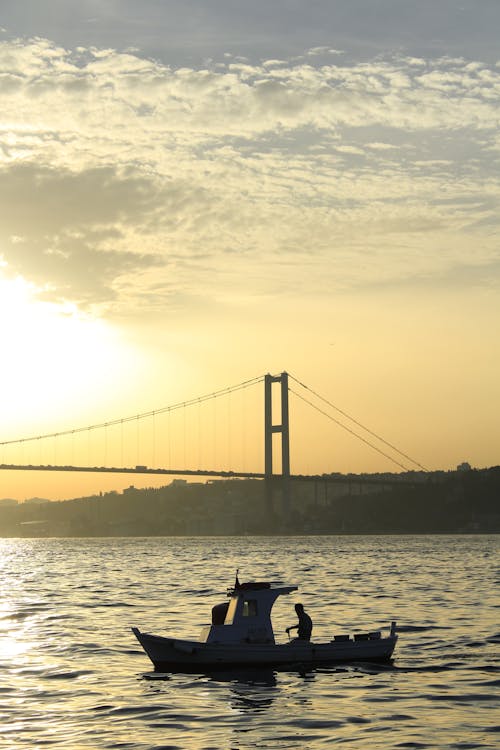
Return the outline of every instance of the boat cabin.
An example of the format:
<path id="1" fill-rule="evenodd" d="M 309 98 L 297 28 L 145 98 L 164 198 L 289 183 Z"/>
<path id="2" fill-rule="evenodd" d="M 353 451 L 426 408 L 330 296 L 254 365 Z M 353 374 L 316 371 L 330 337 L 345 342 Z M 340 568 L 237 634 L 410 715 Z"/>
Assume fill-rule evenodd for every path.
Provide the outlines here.
<path id="1" fill-rule="evenodd" d="M 203 628 L 200 640 L 207 643 L 235 644 L 244 643 L 261 643 L 274 644 L 275 640 L 271 620 L 271 610 L 277 598 L 281 595 L 285 595 L 297 590 L 298 586 L 273 586 L 267 582 L 257 582 L 241 583 L 236 579 L 235 587 L 228 590 L 229 602 L 216 605 L 212 610 L 212 624 Z"/>

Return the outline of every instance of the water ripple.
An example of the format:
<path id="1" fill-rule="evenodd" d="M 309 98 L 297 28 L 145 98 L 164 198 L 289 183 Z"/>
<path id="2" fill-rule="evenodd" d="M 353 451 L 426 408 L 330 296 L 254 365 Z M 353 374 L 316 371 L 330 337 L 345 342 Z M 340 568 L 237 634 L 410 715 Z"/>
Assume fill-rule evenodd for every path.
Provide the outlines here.
<path id="1" fill-rule="evenodd" d="M 500 732 L 496 718 L 500 666 L 497 599 L 491 571 L 493 558 L 498 556 L 498 537 L 420 537 L 341 537 L 213 539 L 137 539 L 3 540 L 0 564 L 0 719 L 5 750 L 59 749 L 182 750 L 317 750 L 333 743 L 354 750 L 396 748 L 493 748 Z M 328 639 L 334 633 L 387 628 L 396 619 L 400 636 L 393 663 L 385 665 L 356 664 L 312 670 L 220 672 L 203 675 L 156 674 L 129 629 L 133 624 L 152 632 L 197 638 L 213 604 L 222 601 L 238 567 L 242 577 L 301 584 L 300 598 L 313 616 L 315 637 Z M 293 597 L 284 597 L 275 607 L 275 630 L 280 637 L 294 620 Z"/>

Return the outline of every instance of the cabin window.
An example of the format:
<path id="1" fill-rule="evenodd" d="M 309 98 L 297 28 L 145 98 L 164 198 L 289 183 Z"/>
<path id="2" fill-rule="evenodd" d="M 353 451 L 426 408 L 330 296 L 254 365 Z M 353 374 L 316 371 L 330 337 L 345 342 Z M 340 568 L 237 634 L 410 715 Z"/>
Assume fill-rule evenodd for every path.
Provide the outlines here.
<path id="1" fill-rule="evenodd" d="M 242 613 L 243 617 L 253 617 L 257 616 L 257 600 L 245 600 L 243 604 L 243 611 Z"/>

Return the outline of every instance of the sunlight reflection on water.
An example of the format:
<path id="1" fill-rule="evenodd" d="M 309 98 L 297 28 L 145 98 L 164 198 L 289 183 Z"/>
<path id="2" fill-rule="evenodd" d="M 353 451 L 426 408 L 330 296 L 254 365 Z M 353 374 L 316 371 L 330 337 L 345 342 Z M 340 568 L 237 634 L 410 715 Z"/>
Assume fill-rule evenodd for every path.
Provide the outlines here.
<path id="1" fill-rule="evenodd" d="M 497 587 L 498 537 L 449 537 L 335 537 L 289 538 L 0 540 L 0 716 L 5 748 L 35 747 L 160 749 L 259 748 L 316 748 L 337 744 L 353 748 L 494 748 L 498 741 L 499 632 Z M 277 603 L 274 620 L 277 640 L 286 640 L 285 627 L 295 621 L 293 602 L 301 600 L 313 616 L 315 639 L 329 639 L 334 632 L 386 628 L 393 618 L 400 624 L 400 639 L 392 666 L 346 665 L 304 673 L 297 671 L 252 671 L 206 675 L 157 675 L 128 628 L 134 624 L 151 632 L 197 638 L 213 604 L 222 600 L 238 566 L 244 578 L 300 584 L 300 592 Z"/>

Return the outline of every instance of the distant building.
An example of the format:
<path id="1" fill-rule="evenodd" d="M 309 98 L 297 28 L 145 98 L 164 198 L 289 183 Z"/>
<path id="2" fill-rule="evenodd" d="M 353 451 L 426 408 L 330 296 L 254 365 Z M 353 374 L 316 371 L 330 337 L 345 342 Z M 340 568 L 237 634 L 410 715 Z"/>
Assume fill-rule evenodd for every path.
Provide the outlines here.
<path id="1" fill-rule="evenodd" d="M 469 471 L 473 468 L 471 466 L 468 462 L 464 462 L 458 465 L 457 466 L 457 471 Z"/>

